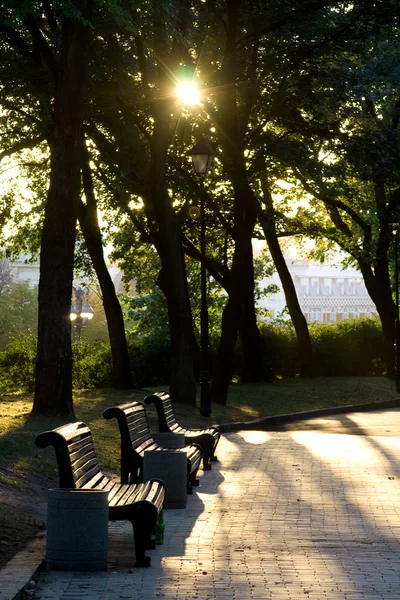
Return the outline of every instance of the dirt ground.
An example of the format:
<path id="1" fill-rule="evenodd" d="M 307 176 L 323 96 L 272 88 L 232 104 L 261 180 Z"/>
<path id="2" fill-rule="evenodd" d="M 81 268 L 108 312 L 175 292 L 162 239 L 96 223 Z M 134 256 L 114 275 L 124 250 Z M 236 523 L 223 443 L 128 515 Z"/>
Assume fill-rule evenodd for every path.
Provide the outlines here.
<path id="1" fill-rule="evenodd" d="M 49 482 L 46 478 L 34 476 L 27 479 L 2 468 L 0 474 L 0 569 L 18 552 L 23 548 L 30 539 L 44 532 L 45 526 L 47 506 L 47 490 L 49 486 Z"/>

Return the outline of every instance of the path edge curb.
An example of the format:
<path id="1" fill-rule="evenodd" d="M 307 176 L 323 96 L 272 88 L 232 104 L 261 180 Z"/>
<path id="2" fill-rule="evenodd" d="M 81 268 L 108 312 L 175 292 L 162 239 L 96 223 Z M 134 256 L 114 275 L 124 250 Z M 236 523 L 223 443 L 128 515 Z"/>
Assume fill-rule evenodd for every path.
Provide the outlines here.
<path id="1" fill-rule="evenodd" d="M 222 433 L 227 433 L 245 430 L 273 430 L 286 423 L 312 419 L 320 417 L 344 413 L 362 412 L 366 412 L 391 408 L 400 408 L 400 398 L 395 399 L 378 402 L 341 406 L 311 410 L 293 413 L 264 417 L 254 420 L 243 422 L 236 422 L 219 425 L 218 427 Z"/>

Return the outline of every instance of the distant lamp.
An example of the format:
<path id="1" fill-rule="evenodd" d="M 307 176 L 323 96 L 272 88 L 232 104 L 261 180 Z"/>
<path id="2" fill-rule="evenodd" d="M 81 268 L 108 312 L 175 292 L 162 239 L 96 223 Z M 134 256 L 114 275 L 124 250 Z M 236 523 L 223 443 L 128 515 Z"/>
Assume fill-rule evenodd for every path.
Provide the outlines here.
<path id="1" fill-rule="evenodd" d="M 71 302 L 70 315 L 70 319 L 73 323 L 74 339 L 75 343 L 81 343 L 81 338 L 82 328 L 86 326 L 89 320 L 93 319 L 94 312 L 87 299 L 88 292 L 88 288 L 75 288 L 73 285 L 73 291 L 75 303 Z"/>

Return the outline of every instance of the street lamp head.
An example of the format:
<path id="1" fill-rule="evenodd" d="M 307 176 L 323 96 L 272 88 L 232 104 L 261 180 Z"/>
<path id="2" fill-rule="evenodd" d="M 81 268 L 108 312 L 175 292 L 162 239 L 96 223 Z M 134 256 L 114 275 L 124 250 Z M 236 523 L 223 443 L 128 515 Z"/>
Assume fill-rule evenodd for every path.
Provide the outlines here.
<path id="1" fill-rule="evenodd" d="M 94 314 L 94 312 L 87 299 L 86 301 L 82 308 L 81 313 L 81 318 L 83 319 L 87 319 L 89 320 L 93 318 Z"/>
<path id="2" fill-rule="evenodd" d="M 204 135 L 197 141 L 197 142 L 194 146 L 188 153 L 192 158 L 194 168 L 197 175 L 203 176 L 207 175 L 212 163 L 215 156 L 215 152 L 213 148 Z"/>
<path id="3" fill-rule="evenodd" d="M 73 321 L 77 319 L 78 313 L 73 303 L 71 303 L 70 314 L 70 320 Z"/>
<path id="4" fill-rule="evenodd" d="M 191 219 L 195 220 L 199 218 L 201 213 L 199 207 L 195 206 L 191 206 L 189 209 L 188 214 Z"/>

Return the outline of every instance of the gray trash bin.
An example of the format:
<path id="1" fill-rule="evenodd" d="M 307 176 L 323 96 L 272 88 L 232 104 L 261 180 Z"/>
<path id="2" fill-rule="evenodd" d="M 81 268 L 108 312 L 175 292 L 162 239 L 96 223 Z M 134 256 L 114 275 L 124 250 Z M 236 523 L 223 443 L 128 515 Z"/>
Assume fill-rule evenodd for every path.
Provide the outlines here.
<path id="1" fill-rule="evenodd" d="M 164 480 L 167 488 L 167 492 L 163 506 L 165 509 L 180 508 L 185 508 L 187 500 L 187 457 L 186 453 L 172 450 L 148 451 L 144 451 L 143 472 L 143 480 L 146 481 L 153 478 Z"/>
<path id="2" fill-rule="evenodd" d="M 100 490 L 58 489 L 49 489 L 48 496 L 46 560 L 48 569 L 61 570 L 94 571 L 107 569 L 108 539 L 108 496 L 109 492 Z"/>

